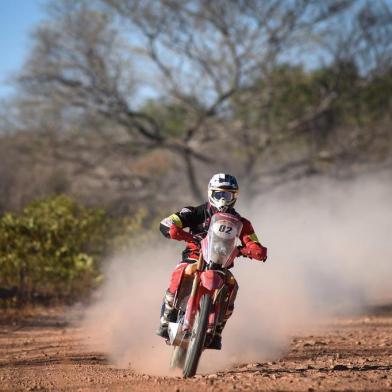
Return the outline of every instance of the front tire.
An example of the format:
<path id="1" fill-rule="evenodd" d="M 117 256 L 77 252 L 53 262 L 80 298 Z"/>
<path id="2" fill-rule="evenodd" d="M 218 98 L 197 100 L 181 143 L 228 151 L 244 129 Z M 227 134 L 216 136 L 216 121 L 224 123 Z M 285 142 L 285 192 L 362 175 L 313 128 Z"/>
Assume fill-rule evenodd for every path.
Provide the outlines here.
<path id="1" fill-rule="evenodd" d="M 183 370 L 183 374 L 184 378 L 193 377 L 196 373 L 200 357 L 204 346 L 208 324 L 208 320 L 211 308 L 212 301 L 210 295 L 204 294 L 200 301 L 200 310 L 196 316 L 192 331 L 192 335 L 190 339 L 184 366 Z"/>

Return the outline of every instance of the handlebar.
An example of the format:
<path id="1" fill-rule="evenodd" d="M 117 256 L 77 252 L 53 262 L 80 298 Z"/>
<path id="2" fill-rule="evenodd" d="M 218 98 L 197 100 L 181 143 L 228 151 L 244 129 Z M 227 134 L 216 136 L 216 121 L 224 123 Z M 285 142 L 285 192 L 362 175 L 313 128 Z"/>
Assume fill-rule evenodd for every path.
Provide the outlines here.
<path id="1" fill-rule="evenodd" d="M 205 234 L 203 237 L 203 234 L 196 234 L 192 236 L 195 243 L 197 243 L 199 246 L 201 242 L 205 237 Z"/>

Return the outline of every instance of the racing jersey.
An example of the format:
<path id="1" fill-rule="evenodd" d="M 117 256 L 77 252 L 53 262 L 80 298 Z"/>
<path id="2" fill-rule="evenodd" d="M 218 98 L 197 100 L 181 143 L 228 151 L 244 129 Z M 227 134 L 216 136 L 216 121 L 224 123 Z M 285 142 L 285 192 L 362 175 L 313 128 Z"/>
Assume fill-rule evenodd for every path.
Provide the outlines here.
<path id="1" fill-rule="evenodd" d="M 196 207 L 190 206 L 182 208 L 181 210 L 163 219 L 160 224 L 160 230 L 166 238 L 170 238 L 169 230 L 172 225 L 182 228 L 189 228 L 189 232 L 193 235 L 200 235 L 204 236 L 208 230 L 213 212 L 210 204 L 207 202 Z M 234 208 L 229 208 L 226 212 L 237 216 L 241 219 L 243 226 L 239 237 L 243 246 L 246 246 L 250 242 L 260 243 L 249 220 L 242 218 Z M 200 249 L 198 244 L 191 242 L 187 242 L 186 248 L 183 252 L 183 261 L 188 262 L 193 262 L 198 259 Z"/>

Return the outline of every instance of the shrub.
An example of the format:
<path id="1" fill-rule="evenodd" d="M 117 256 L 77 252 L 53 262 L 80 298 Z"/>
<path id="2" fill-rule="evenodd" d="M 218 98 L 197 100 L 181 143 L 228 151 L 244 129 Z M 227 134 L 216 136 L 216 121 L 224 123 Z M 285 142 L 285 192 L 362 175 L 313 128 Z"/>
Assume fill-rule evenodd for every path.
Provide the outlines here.
<path id="1" fill-rule="evenodd" d="M 66 299 L 71 301 L 84 295 L 92 288 L 98 284 L 101 278 L 99 265 L 108 246 L 112 223 L 105 212 L 100 209 L 85 208 L 66 196 L 57 196 L 30 203 L 19 215 L 8 213 L 0 218 L 0 287 L 3 293 L 13 293 L 13 300 L 19 303 L 29 302 L 41 299 Z"/>

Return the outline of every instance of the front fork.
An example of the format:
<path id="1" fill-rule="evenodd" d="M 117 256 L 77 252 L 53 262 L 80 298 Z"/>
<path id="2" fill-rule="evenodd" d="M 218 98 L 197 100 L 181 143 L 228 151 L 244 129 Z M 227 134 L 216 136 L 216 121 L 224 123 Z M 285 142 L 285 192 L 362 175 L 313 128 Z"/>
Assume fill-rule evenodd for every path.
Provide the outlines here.
<path id="1" fill-rule="evenodd" d="M 210 270 L 206 271 L 203 271 L 204 267 L 204 261 L 201 253 L 198 261 L 193 281 L 192 288 L 188 301 L 184 318 L 183 330 L 188 332 L 192 330 L 193 325 L 201 298 L 205 294 L 209 295 L 213 298 L 214 308 L 209 317 L 209 328 L 213 328 L 220 318 L 221 310 L 221 301 L 217 301 L 217 297 L 221 291 L 220 289 L 224 286 L 224 280 L 220 277 L 218 272 Z"/>
<path id="2" fill-rule="evenodd" d="M 196 269 L 194 276 L 191 292 L 188 301 L 184 318 L 183 329 L 185 331 L 190 331 L 192 328 L 198 306 L 197 306 L 200 299 L 197 294 L 199 293 L 198 289 L 200 282 L 200 275 L 201 271 L 204 266 L 204 261 L 202 256 L 202 252 L 200 252 L 199 258 L 197 262 Z"/>

